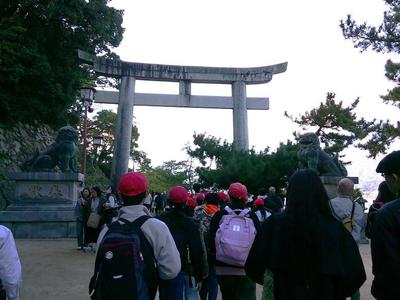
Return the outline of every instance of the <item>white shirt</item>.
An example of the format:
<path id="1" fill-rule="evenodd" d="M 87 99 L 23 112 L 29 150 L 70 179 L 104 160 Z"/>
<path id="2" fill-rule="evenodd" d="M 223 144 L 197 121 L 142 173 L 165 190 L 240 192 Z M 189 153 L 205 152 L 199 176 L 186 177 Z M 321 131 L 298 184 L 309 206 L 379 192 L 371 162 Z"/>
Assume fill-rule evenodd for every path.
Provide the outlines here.
<path id="1" fill-rule="evenodd" d="M 265 211 L 265 220 L 263 217 L 260 210 L 257 210 L 255 213 L 259 220 L 261 222 L 265 221 L 267 218 L 271 216 L 271 213 L 267 211 Z"/>
<path id="2" fill-rule="evenodd" d="M 151 205 L 152 203 L 152 197 L 150 193 L 149 193 L 145 199 L 144 202 L 144 204 Z"/>
<path id="3" fill-rule="evenodd" d="M 0 225 L 0 278 L 7 295 L 7 300 L 19 300 L 19 290 L 21 282 L 21 265 L 15 243 L 13 236 L 10 230 L 4 226 Z"/>

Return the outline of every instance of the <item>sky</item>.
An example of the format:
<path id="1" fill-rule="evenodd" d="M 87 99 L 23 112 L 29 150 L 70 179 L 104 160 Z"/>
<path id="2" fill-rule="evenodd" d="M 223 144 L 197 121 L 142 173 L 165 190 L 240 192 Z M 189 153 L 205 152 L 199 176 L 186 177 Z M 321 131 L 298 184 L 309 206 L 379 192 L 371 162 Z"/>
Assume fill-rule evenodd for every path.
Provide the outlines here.
<path id="1" fill-rule="evenodd" d="M 388 58 L 397 59 L 394 54 L 385 54 L 369 51 L 362 53 L 354 47 L 351 41 L 344 39 L 338 23 L 350 13 L 359 22 L 367 21 L 370 25 L 380 25 L 385 8 L 383 0 L 341 0 L 331 1 L 309 0 L 298 1 L 266 0 L 261 1 L 211 0 L 194 1 L 164 0 L 113 0 L 110 5 L 125 11 L 123 26 L 125 30 L 123 42 L 115 51 L 123 61 L 179 65 L 223 67 L 256 67 L 288 62 L 287 72 L 272 76 L 272 81 L 266 84 L 247 86 L 247 96 L 252 97 L 270 97 L 270 110 L 248 112 L 249 144 L 259 151 L 269 146 L 273 150 L 282 142 L 293 138 L 293 132 L 300 129 L 292 121 L 283 116 L 284 112 L 298 116 L 316 107 L 325 100 L 327 92 L 335 92 L 337 100 L 341 100 L 347 106 L 359 96 L 360 102 L 356 112 L 359 117 L 397 120 L 399 111 L 392 106 L 383 104 L 379 97 L 394 85 L 384 77 L 384 64 Z M 193 132 L 205 133 L 233 142 L 232 110 L 144 107 L 134 107 L 135 123 L 140 131 L 139 148 L 147 153 L 153 165 L 160 165 L 163 161 L 188 159 L 182 148 L 193 140 Z M 368 198 L 373 199 L 378 184 L 382 179 L 375 172 L 376 165 L 382 157 L 375 160 L 367 158 L 367 152 L 349 148 L 344 159 L 353 163 L 347 167 L 349 176 L 359 176 L 360 182 L 359 187 L 366 192 Z M 136 92 L 178 94 L 178 83 L 136 81 Z M 216 85 L 192 84 L 192 95 L 231 95 L 231 85 Z M 116 109 L 116 106 L 96 104 L 97 109 Z"/>

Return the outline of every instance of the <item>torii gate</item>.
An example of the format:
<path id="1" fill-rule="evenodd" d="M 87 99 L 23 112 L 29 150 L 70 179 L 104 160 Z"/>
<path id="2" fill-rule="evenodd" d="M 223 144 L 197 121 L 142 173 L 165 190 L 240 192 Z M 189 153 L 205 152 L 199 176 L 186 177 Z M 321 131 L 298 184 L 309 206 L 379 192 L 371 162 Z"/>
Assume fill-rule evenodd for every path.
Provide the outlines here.
<path id="1" fill-rule="evenodd" d="M 177 107 L 233 109 L 233 144 L 236 149 L 249 149 L 248 132 L 247 109 L 258 110 L 269 110 L 269 98 L 246 98 L 246 84 L 258 84 L 267 83 L 272 80 L 272 75 L 285 72 L 287 68 L 287 62 L 268 66 L 251 68 L 230 68 L 187 66 L 164 65 L 126 62 L 121 60 L 109 60 L 95 56 L 78 49 L 78 55 L 80 59 L 92 65 L 94 70 L 97 74 L 109 77 L 120 78 L 120 87 L 119 92 L 105 91 L 96 91 L 95 98 L 96 103 L 118 104 L 118 110 L 115 139 L 115 143 L 112 167 L 111 180 L 112 184 L 116 186 L 121 175 L 128 171 L 131 135 L 131 128 L 133 120 L 133 106 L 152 106 Z M 135 79 L 144 80 L 179 82 L 179 95 L 160 94 L 135 93 Z M 195 83 L 232 84 L 232 97 L 191 95 L 191 82 Z"/>

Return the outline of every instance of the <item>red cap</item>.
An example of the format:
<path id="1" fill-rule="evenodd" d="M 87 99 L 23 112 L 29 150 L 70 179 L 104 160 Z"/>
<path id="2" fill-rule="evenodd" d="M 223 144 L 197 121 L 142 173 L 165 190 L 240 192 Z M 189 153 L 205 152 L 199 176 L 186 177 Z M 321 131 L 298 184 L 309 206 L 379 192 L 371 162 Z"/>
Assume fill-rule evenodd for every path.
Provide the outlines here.
<path id="1" fill-rule="evenodd" d="M 173 203 L 185 203 L 187 200 L 188 196 L 188 192 L 185 187 L 179 186 L 175 186 L 174 188 L 173 186 L 169 192 L 169 197 L 168 195 L 169 201 L 171 201 Z"/>
<path id="2" fill-rule="evenodd" d="M 144 174 L 137 172 L 130 172 L 122 175 L 119 182 L 118 187 L 119 190 L 122 195 L 129 196 L 134 196 L 138 195 L 147 191 L 148 187 L 148 181 Z"/>
<path id="3" fill-rule="evenodd" d="M 186 206 L 193 208 L 195 208 L 197 206 L 197 202 L 192 199 L 193 198 L 188 198 L 186 202 Z"/>
<path id="4" fill-rule="evenodd" d="M 218 193 L 219 198 L 224 201 L 229 201 L 229 195 L 224 192 L 223 193 L 222 191 Z"/>
<path id="5" fill-rule="evenodd" d="M 228 190 L 228 194 L 233 197 L 236 198 L 244 200 L 246 203 L 247 201 L 247 190 L 246 186 L 238 182 L 235 182 L 230 185 Z"/>
<path id="6" fill-rule="evenodd" d="M 254 201 L 254 205 L 259 206 L 264 206 L 264 200 L 262 198 L 258 198 Z"/>
<path id="7" fill-rule="evenodd" d="M 204 202 L 205 197 L 203 193 L 197 193 L 194 195 L 194 199 L 195 199 L 198 200 L 196 199 L 203 200 Z"/>

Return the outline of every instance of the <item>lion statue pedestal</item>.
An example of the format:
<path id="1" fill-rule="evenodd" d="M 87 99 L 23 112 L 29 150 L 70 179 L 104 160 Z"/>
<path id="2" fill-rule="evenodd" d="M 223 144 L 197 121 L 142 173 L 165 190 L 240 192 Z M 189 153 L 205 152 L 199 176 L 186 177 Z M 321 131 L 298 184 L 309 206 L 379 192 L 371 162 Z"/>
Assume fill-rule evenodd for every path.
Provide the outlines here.
<path id="1" fill-rule="evenodd" d="M 340 180 L 344 177 L 340 176 L 320 176 L 320 178 L 323 184 L 330 200 L 336 197 L 337 195 L 337 186 Z M 354 184 L 358 184 L 359 182 L 358 177 L 354 177 L 344 176 L 347 178 L 348 178 L 353 181 Z"/>
<path id="2" fill-rule="evenodd" d="M 35 172 L 18 172 L 9 174 L 10 179 L 15 180 L 16 184 L 13 203 L 4 211 L 0 211 L 0 223 L 10 228 L 16 238 L 72 238 L 76 236 L 76 219 L 74 213 L 74 208 L 78 198 L 81 183 L 84 179 L 84 175 L 77 173 Z"/>
<path id="3" fill-rule="evenodd" d="M 65 126 L 59 129 L 54 143 L 42 152 L 37 149 L 33 156 L 26 160 L 21 167 L 23 172 L 9 173 L 9 179 L 15 181 L 16 185 L 13 202 L 6 210 L 0 212 L 0 223 L 10 228 L 16 238 L 71 238 L 76 236 L 76 220 L 74 211 L 81 185 L 84 180 L 84 174 L 77 173 L 78 137 L 78 131 L 70 126 Z"/>

